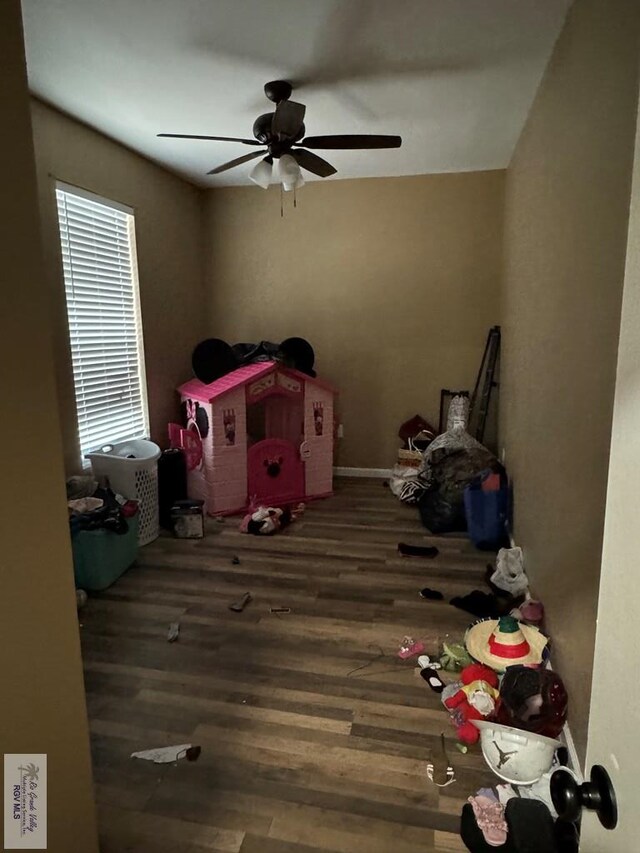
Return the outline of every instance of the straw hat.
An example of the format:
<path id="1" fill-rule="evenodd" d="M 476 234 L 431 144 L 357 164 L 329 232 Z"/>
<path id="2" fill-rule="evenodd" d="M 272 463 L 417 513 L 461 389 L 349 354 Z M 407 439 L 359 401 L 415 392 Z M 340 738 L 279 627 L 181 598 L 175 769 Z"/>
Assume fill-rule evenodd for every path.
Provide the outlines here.
<path id="1" fill-rule="evenodd" d="M 469 627 L 465 637 L 465 643 L 470 656 L 498 671 L 502 671 L 512 665 L 541 664 L 548 639 L 536 628 L 522 624 L 510 616 L 504 616 L 497 620 L 491 619 L 481 621 Z"/>

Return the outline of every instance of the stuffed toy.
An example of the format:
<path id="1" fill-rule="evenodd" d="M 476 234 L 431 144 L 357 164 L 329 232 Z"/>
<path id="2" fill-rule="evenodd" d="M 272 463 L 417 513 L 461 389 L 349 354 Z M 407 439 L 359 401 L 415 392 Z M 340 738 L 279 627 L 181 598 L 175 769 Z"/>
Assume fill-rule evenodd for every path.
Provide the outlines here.
<path id="1" fill-rule="evenodd" d="M 478 741 L 480 733 L 477 727 L 473 725 L 472 720 L 480 720 L 488 717 L 493 714 L 499 693 L 497 689 L 499 682 L 496 672 L 490 668 L 481 664 L 471 664 L 463 669 L 460 675 L 461 687 L 456 693 L 444 700 L 444 704 L 451 712 L 452 720 L 456 728 L 458 737 L 463 743 L 473 744 Z"/>
<path id="2" fill-rule="evenodd" d="M 255 535 L 271 535 L 289 524 L 291 520 L 291 515 L 290 511 L 272 507 L 259 507 L 254 512 L 247 515 L 243 520 L 241 527 L 242 532 L 251 533 Z"/>
<path id="3" fill-rule="evenodd" d="M 281 508 L 258 506 L 254 511 L 247 514 L 241 523 L 240 528 L 241 532 L 257 535 L 272 535 L 276 533 L 287 526 L 304 512 L 304 504 L 300 503 L 293 511 L 288 508 L 283 509 Z"/>

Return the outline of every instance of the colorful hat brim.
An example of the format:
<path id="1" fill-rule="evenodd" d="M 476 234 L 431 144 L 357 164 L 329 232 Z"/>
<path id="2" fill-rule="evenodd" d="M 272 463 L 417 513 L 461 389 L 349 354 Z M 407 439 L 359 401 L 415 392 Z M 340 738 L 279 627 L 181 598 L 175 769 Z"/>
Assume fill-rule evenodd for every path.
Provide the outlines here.
<path id="1" fill-rule="evenodd" d="M 542 663 L 544 652 L 549 640 L 538 629 L 523 624 L 519 625 L 530 648 L 528 655 L 517 658 L 508 658 L 496 656 L 489 651 L 489 640 L 498 625 L 498 620 L 489 619 L 474 624 L 468 628 L 465 637 L 465 643 L 468 653 L 474 660 L 485 664 L 498 671 L 502 671 L 513 665 L 537 665 Z"/>

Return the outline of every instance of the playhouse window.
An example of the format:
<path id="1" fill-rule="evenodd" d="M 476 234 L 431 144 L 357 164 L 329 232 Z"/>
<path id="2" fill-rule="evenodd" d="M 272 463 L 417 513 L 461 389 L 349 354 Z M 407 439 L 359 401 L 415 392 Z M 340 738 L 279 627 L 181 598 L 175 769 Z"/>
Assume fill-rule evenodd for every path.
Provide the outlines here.
<path id="1" fill-rule="evenodd" d="M 82 455 L 105 444 L 148 436 L 149 426 L 141 318 L 135 244 L 134 217 L 131 209 L 74 187 L 56 183 L 56 194 L 79 435 L 79 448 Z"/>

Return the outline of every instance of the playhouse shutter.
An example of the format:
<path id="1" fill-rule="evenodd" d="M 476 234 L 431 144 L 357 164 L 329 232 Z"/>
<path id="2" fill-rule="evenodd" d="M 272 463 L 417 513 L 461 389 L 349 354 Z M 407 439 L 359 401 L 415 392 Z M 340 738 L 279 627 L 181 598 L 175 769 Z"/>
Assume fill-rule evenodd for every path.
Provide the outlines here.
<path id="1" fill-rule="evenodd" d="M 146 436 L 149 432 L 141 318 L 139 300 L 135 246 L 134 217 L 129 209 L 75 188 L 57 183 L 56 192 L 80 445 L 82 455 L 105 444 Z"/>

